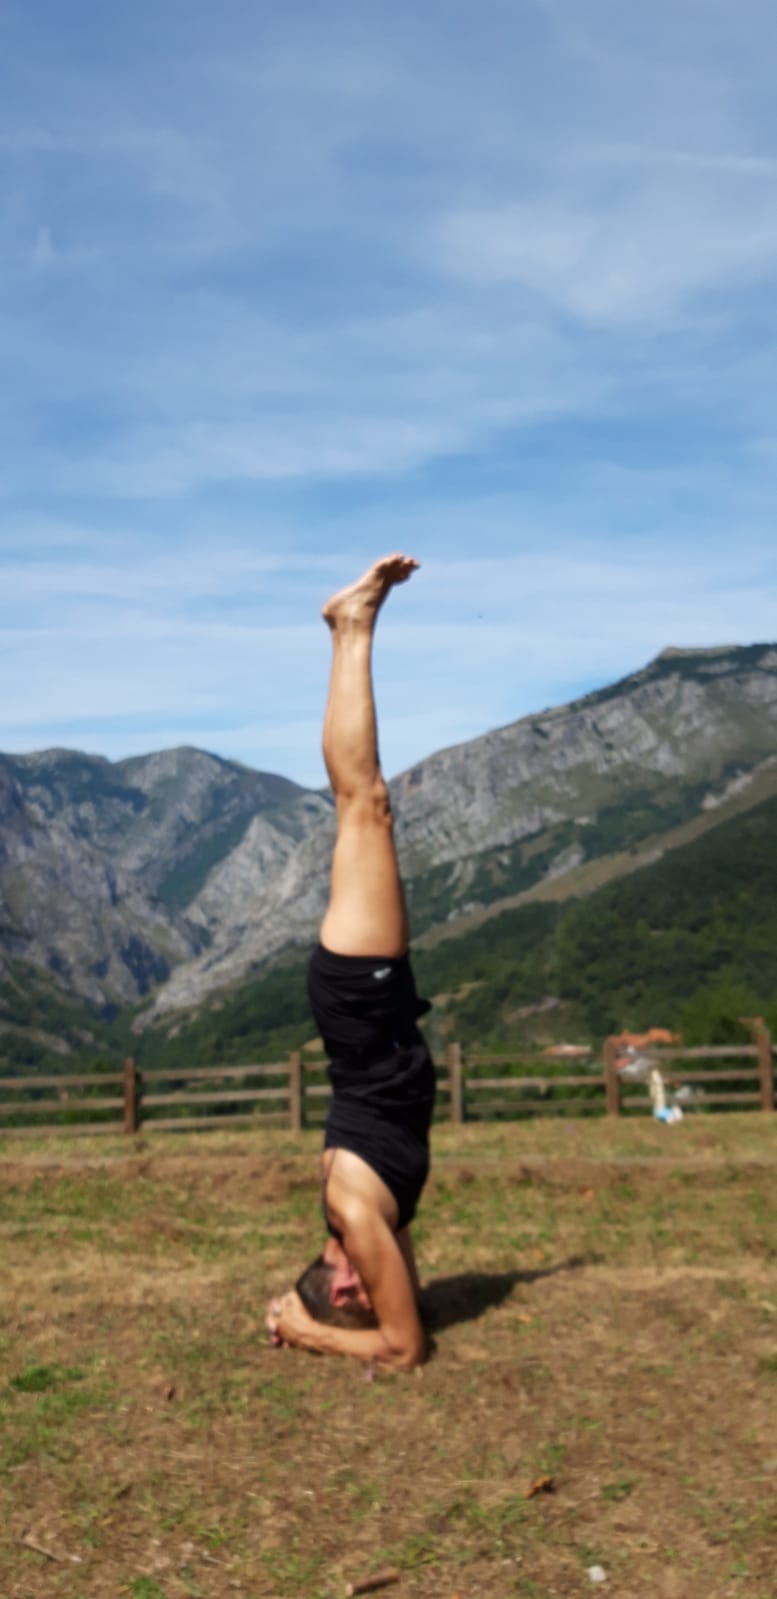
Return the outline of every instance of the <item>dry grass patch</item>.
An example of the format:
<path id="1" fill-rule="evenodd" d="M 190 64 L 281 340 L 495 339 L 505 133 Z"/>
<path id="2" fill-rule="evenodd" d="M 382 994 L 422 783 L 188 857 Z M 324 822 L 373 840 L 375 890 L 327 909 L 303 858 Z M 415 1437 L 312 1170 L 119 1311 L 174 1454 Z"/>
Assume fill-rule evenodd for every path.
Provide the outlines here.
<path id="1" fill-rule="evenodd" d="M 366 1379 L 360 1366 L 270 1349 L 263 1336 L 264 1302 L 320 1244 L 314 1139 L 256 1133 L 145 1140 L 130 1152 L 118 1141 L 4 1146 L 0 1201 L 4 1273 L 0 1330 L 0 1591 L 5 1599 L 162 1599 L 340 1595 L 346 1583 L 387 1564 L 400 1567 L 397 1599 L 578 1595 L 594 1592 L 587 1568 L 603 1566 L 607 1592 L 633 1599 L 774 1599 L 777 1556 L 777 1217 L 773 1127 L 765 1116 L 691 1120 L 672 1130 L 643 1123 L 563 1123 L 438 1130 L 436 1163 L 418 1231 L 435 1355 L 420 1376 Z M 552 1478 L 552 1491 L 525 1496 L 538 1477 Z"/>

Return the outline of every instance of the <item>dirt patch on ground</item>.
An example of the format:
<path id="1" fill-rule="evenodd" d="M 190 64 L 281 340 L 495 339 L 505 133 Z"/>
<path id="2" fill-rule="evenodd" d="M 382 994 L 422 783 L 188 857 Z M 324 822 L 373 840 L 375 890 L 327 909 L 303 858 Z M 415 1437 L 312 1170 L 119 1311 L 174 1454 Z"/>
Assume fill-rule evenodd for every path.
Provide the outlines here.
<path id="1" fill-rule="evenodd" d="M 0 1171 L 0 1241 L 4 1262 L 0 1323 L 1 1580 L 2 1599 L 162 1599 L 342 1595 L 346 1585 L 388 1565 L 398 1568 L 397 1599 L 580 1595 L 598 1591 L 590 1572 L 605 1570 L 604 1592 L 630 1599 L 774 1599 L 777 1540 L 777 1191 L 771 1131 L 745 1116 L 727 1119 L 724 1131 L 701 1121 L 657 1139 L 653 1126 L 444 1130 L 418 1230 L 433 1358 L 419 1376 L 367 1379 L 360 1365 L 270 1349 L 262 1333 L 265 1301 L 321 1245 L 313 1143 L 217 1135 L 134 1150 L 13 1150 Z"/>

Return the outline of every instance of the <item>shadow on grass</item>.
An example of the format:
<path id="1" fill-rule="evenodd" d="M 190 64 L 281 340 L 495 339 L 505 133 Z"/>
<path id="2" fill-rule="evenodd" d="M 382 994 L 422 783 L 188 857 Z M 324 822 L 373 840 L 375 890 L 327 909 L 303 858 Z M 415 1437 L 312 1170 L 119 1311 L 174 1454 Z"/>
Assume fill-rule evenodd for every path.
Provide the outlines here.
<path id="1" fill-rule="evenodd" d="M 593 1263 L 593 1257 L 575 1256 L 551 1266 L 535 1269 L 524 1269 L 498 1273 L 467 1272 L 436 1280 L 426 1285 L 422 1290 L 420 1305 L 423 1322 L 430 1332 L 439 1332 L 458 1323 L 476 1320 L 488 1310 L 504 1303 L 518 1284 L 531 1284 L 539 1280 L 564 1272 L 581 1269 Z"/>

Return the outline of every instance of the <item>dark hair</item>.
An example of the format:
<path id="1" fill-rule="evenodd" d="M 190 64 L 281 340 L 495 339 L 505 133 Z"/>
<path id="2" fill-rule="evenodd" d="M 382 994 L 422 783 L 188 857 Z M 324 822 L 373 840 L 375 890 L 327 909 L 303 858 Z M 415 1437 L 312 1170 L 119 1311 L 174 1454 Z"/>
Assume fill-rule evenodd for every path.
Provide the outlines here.
<path id="1" fill-rule="evenodd" d="M 325 1260 L 323 1255 L 319 1255 L 306 1269 L 297 1280 L 295 1288 L 309 1314 L 317 1321 L 345 1328 L 375 1328 L 378 1324 L 373 1311 L 359 1304 L 355 1297 L 338 1306 L 332 1305 L 330 1297 L 334 1267 Z"/>

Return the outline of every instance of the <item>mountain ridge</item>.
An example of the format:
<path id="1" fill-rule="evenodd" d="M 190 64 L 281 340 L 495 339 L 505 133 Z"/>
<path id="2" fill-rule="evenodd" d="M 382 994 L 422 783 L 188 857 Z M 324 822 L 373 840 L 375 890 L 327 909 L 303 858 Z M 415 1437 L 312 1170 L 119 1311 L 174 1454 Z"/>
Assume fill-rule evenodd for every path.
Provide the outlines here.
<path id="1" fill-rule="evenodd" d="M 150 1001 L 149 1021 L 200 1003 L 209 995 L 261 969 L 312 937 L 325 907 L 334 824 L 332 796 L 185 745 L 113 762 L 76 751 L 52 750 L 0 758 L 0 959 L 28 962 L 100 1006 Z M 605 861 L 639 849 L 725 804 L 731 785 L 744 792 L 777 751 L 777 644 L 668 648 L 636 672 L 570 703 L 517 719 L 467 742 L 439 750 L 391 779 L 398 845 L 414 925 L 421 936 L 523 894 L 540 895 Z"/>

